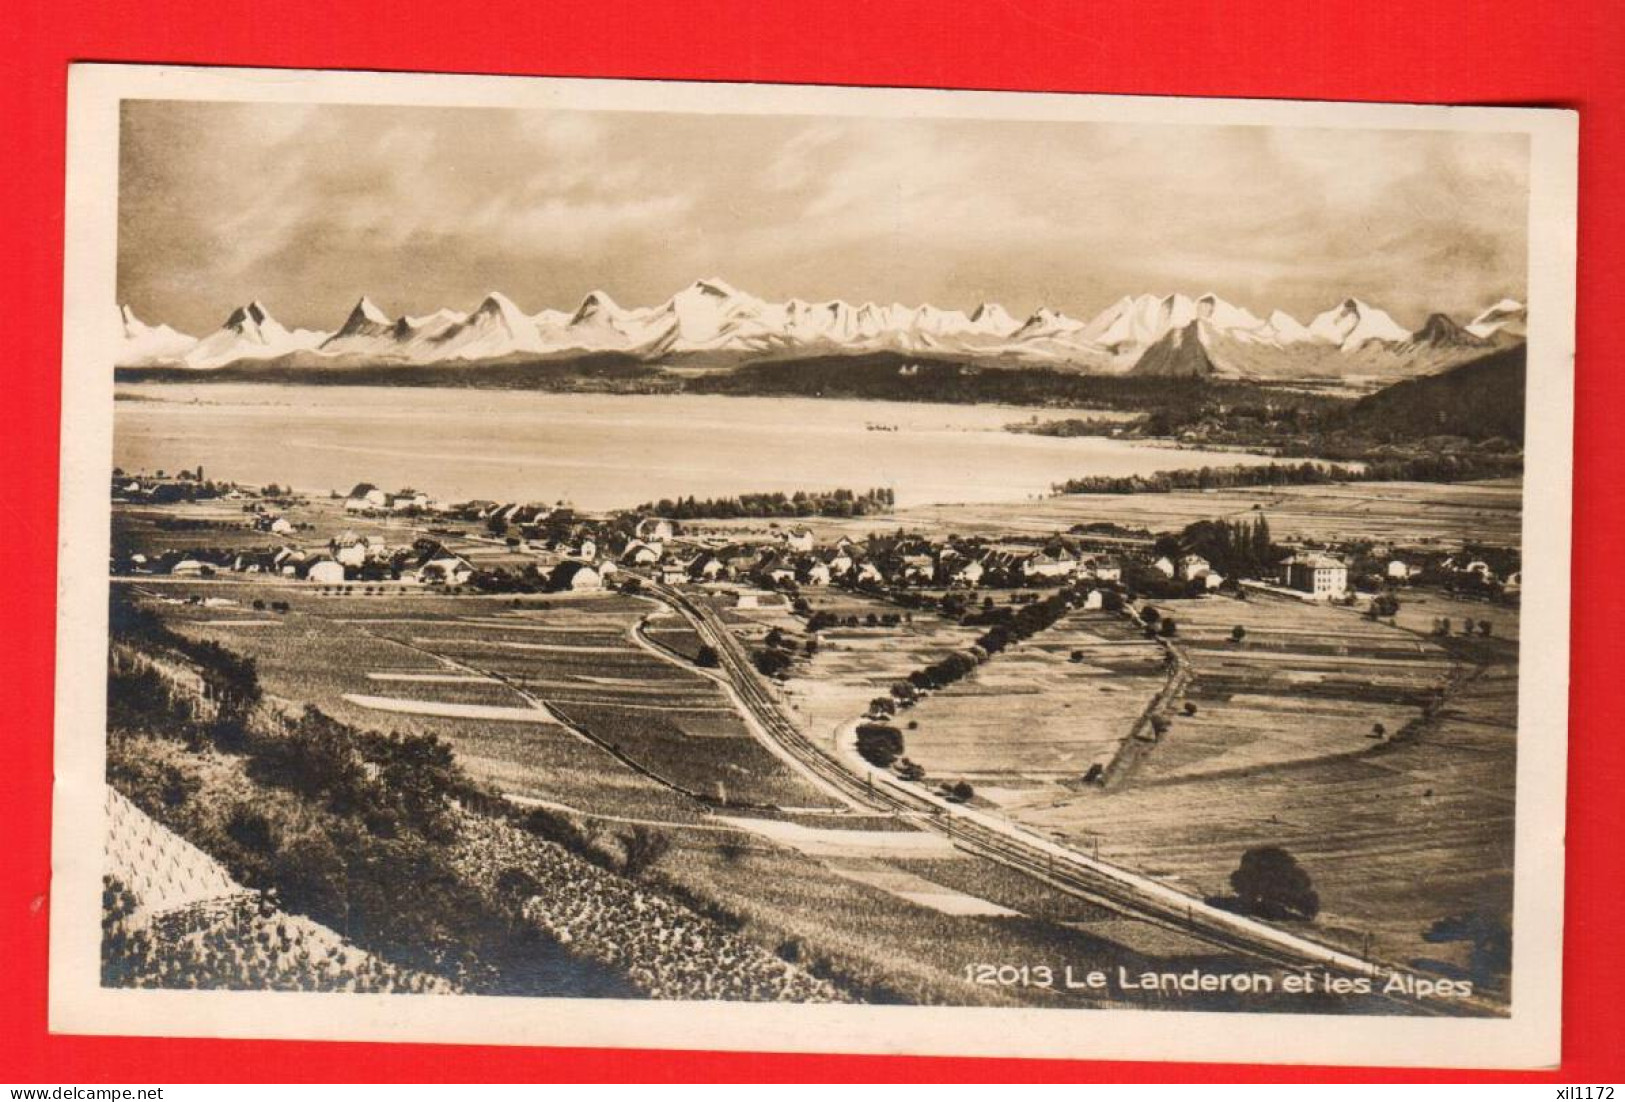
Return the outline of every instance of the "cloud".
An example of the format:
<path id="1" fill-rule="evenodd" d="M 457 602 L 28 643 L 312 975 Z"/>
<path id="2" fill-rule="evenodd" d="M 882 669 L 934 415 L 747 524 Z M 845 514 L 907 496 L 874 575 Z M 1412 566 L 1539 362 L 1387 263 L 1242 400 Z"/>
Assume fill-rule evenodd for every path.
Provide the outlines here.
<path id="1" fill-rule="evenodd" d="M 1085 314 L 1128 292 L 1211 289 L 1250 306 L 1308 314 L 1354 292 L 1415 321 L 1434 308 L 1460 313 L 1525 288 L 1527 149 L 1522 138 L 1489 134 L 924 119 L 807 118 L 472 109 L 146 103 L 127 105 L 121 185 L 120 285 L 141 314 L 195 328 L 213 325 L 241 297 L 265 296 L 290 324 L 332 324 L 331 311 L 364 290 L 413 313 L 470 301 L 495 286 L 530 304 L 568 305 L 598 285 L 628 301 L 654 301 L 705 272 L 767 296 L 868 298 L 965 306 L 996 298 L 1018 312 L 1043 303 Z"/>

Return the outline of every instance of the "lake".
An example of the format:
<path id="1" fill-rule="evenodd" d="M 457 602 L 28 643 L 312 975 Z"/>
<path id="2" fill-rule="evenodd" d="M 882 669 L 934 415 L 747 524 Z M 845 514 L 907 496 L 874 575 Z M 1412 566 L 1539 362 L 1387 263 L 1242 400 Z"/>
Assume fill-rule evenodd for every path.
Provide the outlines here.
<path id="1" fill-rule="evenodd" d="M 409 485 L 444 500 L 488 499 L 570 503 L 590 512 L 631 506 L 665 497 L 716 497 L 756 491 L 892 488 L 900 505 L 1018 501 L 1048 493 L 1052 484 L 1073 476 L 1144 474 L 1176 468 L 1268 462 L 1264 457 L 1180 449 L 1104 438 L 1053 438 L 1003 431 L 1003 425 L 1031 418 L 1108 414 L 1009 407 L 686 395 L 616 395 L 431 388 L 135 383 L 116 387 L 114 460 L 127 471 L 203 467 L 205 476 L 259 485 L 274 482 L 309 491 L 347 490 L 364 480 L 391 490 Z"/>

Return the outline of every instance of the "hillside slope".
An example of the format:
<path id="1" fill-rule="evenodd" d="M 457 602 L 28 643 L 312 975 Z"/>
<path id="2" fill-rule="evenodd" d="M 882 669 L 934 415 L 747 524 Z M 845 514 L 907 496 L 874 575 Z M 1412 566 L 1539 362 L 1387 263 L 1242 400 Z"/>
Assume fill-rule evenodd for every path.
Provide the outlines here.
<path id="1" fill-rule="evenodd" d="M 1345 428 L 1380 438 L 1398 439 L 1445 435 L 1481 440 L 1499 437 L 1522 444 L 1524 434 L 1526 371 L 1526 346 L 1519 344 L 1481 357 L 1439 373 L 1398 382 L 1358 401 L 1347 411 Z"/>

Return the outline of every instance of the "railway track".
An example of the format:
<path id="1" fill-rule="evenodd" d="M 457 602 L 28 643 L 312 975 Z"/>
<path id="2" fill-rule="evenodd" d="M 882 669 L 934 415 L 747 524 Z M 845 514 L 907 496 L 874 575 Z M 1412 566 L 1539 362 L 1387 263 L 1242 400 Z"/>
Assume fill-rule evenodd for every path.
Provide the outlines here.
<path id="1" fill-rule="evenodd" d="M 1154 880 L 1084 854 L 1008 822 L 947 801 L 885 774 L 860 773 L 812 742 L 783 709 L 758 676 L 743 645 L 712 610 L 672 587 L 644 578 L 644 589 L 676 610 L 717 653 L 721 669 L 764 733 L 824 782 L 875 812 L 901 814 L 925 828 L 941 833 L 963 849 L 1039 879 L 1080 898 L 1134 918 L 1182 932 L 1219 947 L 1270 964 L 1293 969 L 1316 968 L 1340 975 L 1381 979 L 1401 969 L 1381 961 L 1363 958 L 1317 941 L 1214 906 Z M 1448 1002 L 1389 996 L 1395 1003 L 1426 1014 L 1462 1013 L 1504 1015 L 1506 1006 L 1481 996 Z"/>

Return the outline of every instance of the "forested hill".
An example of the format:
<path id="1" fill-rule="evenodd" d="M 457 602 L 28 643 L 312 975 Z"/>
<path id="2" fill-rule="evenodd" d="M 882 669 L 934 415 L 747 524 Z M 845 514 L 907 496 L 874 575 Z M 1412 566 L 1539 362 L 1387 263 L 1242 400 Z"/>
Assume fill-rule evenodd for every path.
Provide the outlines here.
<path id="1" fill-rule="evenodd" d="M 1346 412 L 1342 428 L 1381 439 L 1398 440 L 1440 436 L 1457 436 L 1481 440 L 1499 437 L 1522 444 L 1524 435 L 1527 348 L 1521 343 L 1436 374 L 1402 381 L 1361 399 Z"/>

